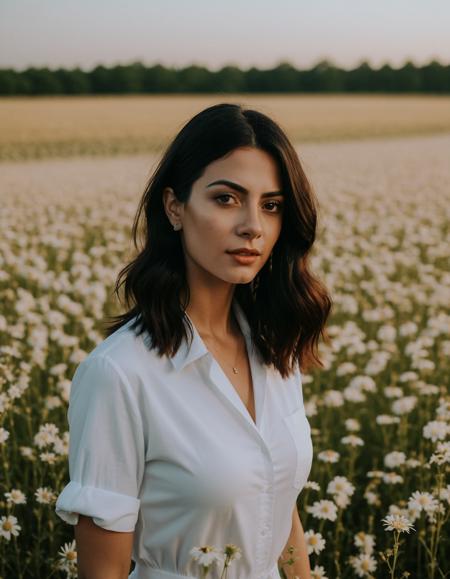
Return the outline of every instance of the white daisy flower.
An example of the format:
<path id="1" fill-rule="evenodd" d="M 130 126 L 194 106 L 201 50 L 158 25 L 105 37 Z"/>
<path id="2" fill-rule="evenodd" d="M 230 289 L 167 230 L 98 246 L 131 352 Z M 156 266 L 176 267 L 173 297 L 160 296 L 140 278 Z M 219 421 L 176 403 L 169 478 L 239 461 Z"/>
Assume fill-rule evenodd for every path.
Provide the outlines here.
<path id="1" fill-rule="evenodd" d="M 76 543 L 74 539 L 71 543 L 65 543 L 58 552 L 59 559 L 57 563 L 57 567 L 66 574 L 66 578 L 73 578 L 77 577 L 77 558 Z"/>
<path id="2" fill-rule="evenodd" d="M 353 434 L 349 434 L 349 435 L 342 437 L 340 440 L 343 444 L 348 445 L 354 447 L 359 446 L 363 446 L 365 441 L 361 438 Z"/>
<path id="3" fill-rule="evenodd" d="M 440 489 L 439 495 L 439 499 L 443 501 L 447 501 L 450 505 L 450 484 L 449 484 L 445 487 Z"/>
<path id="4" fill-rule="evenodd" d="M 398 451 L 393 451 L 384 456 L 384 464 L 389 468 L 394 468 L 396 467 L 404 464 L 406 460 L 406 456 L 404 452 Z"/>
<path id="5" fill-rule="evenodd" d="M 4 495 L 7 499 L 7 503 L 10 507 L 13 504 L 26 504 L 27 500 L 25 495 L 23 492 L 18 489 L 13 489 L 9 492 L 5 492 Z"/>
<path id="6" fill-rule="evenodd" d="M 315 481 L 307 481 L 304 486 L 304 488 L 309 488 L 313 490 L 320 491 L 320 485 Z"/>
<path id="7" fill-rule="evenodd" d="M 334 500 L 339 508 L 344 509 L 349 505 L 351 501 L 349 495 L 348 495 L 344 493 L 337 493 L 333 495 Z"/>
<path id="8" fill-rule="evenodd" d="M 380 498 L 378 494 L 371 491 L 367 491 L 364 493 L 364 497 L 369 505 L 381 506 L 381 502 Z"/>
<path id="9" fill-rule="evenodd" d="M 424 426 L 422 430 L 424 438 L 431 439 L 434 443 L 438 440 L 444 440 L 450 432 L 450 426 L 445 422 L 440 420 L 438 421 L 430 421 Z"/>
<path id="10" fill-rule="evenodd" d="M 446 463 L 450 463 L 450 451 L 446 451 L 444 452 L 436 452 L 431 456 L 428 464 L 432 464 L 435 463 L 439 465 L 445 464 Z"/>
<path id="11" fill-rule="evenodd" d="M 214 564 L 222 564 L 223 560 L 223 556 L 221 552 L 214 546 L 207 545 L 199 547 L 195 547 L 190 550 L 190 554 L 193 559 L 197 561 L 199 565 L 207 568 Z"/>
<path id="12" fill-rule="evenodd" d="M 2 537 L 9 541 L 11 540 L 11 535 L 18 536 L 20 529 L 21 531 L 21 526 L 17 524 L 18 520 L 14 515 L 10 515 L 8 516 L 2 516 L 0 519 L 0 537 Z"/>
<path id="13" fill-rule="evenodd" d="M 324 406 L 329 407 L 341 407 L 344 403 L 344 398 L 342 392 L 338 390 L 330 389 L 325 392 L 323 398 L 323 402 Z"/>
<path id="14" fill-rule="evenodd" d="M 304 534 L 308 552 L 309 555 L 313 553 L 318 554 L 324 549 L 326 543 L 324 538 L 322 537 L 321 533 L 317 533 L 312 530 L 307 530 Z"/>
<path id="15" fill-rule="evenodd" d="M 314 502 L 312 506 L 307 506 L 306 510 L 312 514 L 315 518 L 333 521 L 337 519 L 337 505 L 333 501 L 322 499 L 322 500 Z"/>
<path id="16" fill-rule="evenodd" d="M 373 552 L 375 545 L 375 537 L 373 534 L 365 533 L 363 530 L 354 535 L 354 545 L 365 553 L 370 554 Z"/>
<path id="17" fill-rule="evenodd" d="M 350 362 L 344 362 L 339 365 L 336 370 L 336 374 L 337 376 L 341 376 L 353 373 L 357 371 L 357 367 L 354 363 Z"/>
<path id="18" fill-rule="evenodd" d="M 398 415 L 402 415 L 410 413 L 416 406 L 418 400 L 417 396 L 411 395 L 412 396 L 407 396 L 400 398 L 393 402 L 391 407 L 394 414 Z"/>
<path id="19" fill-rule="evenodd" d="M 383 481 L 387 484 L 399 484 L 403 482 L 404 480 L 402 476 L 397 473 L 391 472 L 383 474 Z"/>
<path id="20" fill-rule="evenodd" d="M 316 566 L 312 569 L 311 570 L 311 579 L 327 579 L 329 578 L 325 575 L 325 571 L 323 567 L 324 566 L 315 565 Z"/>
<path id="21" fill-rule="evenodd" d="M 361 553 L 356 556 L 350 556 L 349 561 L 355 572 L 358 577 L 365 577 L 372 576 L 371 573 L 375 571 L 377 567 L 377 563 L 375 559 L 371 554 L 365 553 Z"/>
<path id="22" fill-rule="evenodd" d="M 361 425 L 359 421 L 353 418 L 349 418 L 345 420 L 345 427 L 348 431 L 355 432 L 353 431 L 358 431 L 361 429 Z"/>
<path id="23" fill-rule="evenodd" d="M 318 459 L 324 462 L 333 463 L 335 463 L 339 461 L 340 455 L 338 452 L 331 449 L 327 449 L 318 453 Z"/>
<path id="24" fill-rule="evenodd" d="M 380 425 L 388 425 L 395 424 L 400 422 L 400 418 L 398 416 L 394 416 L 385 414 L 381 414 L 376 417 L 376 423 Z"/>
<path id="25" fill-rule="evenodd" d="M 409 520 L 405 516 L 393 514 L 394 515 L 387 515 L 382 521 L 385 526 L 385 531 L 397 531 L 401 533 L 404 532 L 410 533 L 410 530 L 415 530 L 413 526 Z"/>
<path id="26" fill-rule="evenodd" d="M 59 431 L 58 427 L 54 424 L 50 423 L 46 423 L 40 427 L 39 431 L 34 437 L 34 444 L 40 448 L 42 448 L 53 443 Z"/>
<path id="27" fill-rule="evenodd" d="M 369 478 L 382 479 L 385 474 L 385 472 L 381 470 L 375 470 L 371 471 L 367 471 L 366 476 Z"/>
<path id="28" fill-rule="evenodd" d="M 41 504 L 49 504 L 53 503 L 56 499 L 56 495 L 50 488 L 46 487 L 39 487 L 35 492 L 35 497 L 37 502 Z"/>
<path id="29" fill-rule="evenodd" d="M 55 453 L 51 452 L 43 452 L 39 454 L 39 456 L 42 462 L 50 464 L 54 464 L 56 462 L 57 458 Z"/>
<path id="30" fill-rule="evenodd" d="M 355 488 L 353 484 L 344 476 L 335 476 L 328 484 L 327 489 L 327 493 L 332 494 L 345 494 L 349 496 L 353 495 Z"/>
<path id="31" fill-rule="evenodd" d="M 408 500 L 408 508 L 420 511 L 418 512 L 424 511 L 428 513 L 432 513 L 438 509 L 439 503 L 437 499 L 429 492 L 414 491 Z"/>
<path id="32" fill-rule="evenodd" d="M 386 386 L 383 390 L 384 395 L 388 398 L 399 398 L 403 396 L 403 391 L 400 387 L 394 386 Z"/>
<path id="33" fill-rule="evenodd" d="M 8 431 L 2 427 L 0 427 L 0 444 L 3 444 L 8 439 L 10 435 L 9 431 Z"/>

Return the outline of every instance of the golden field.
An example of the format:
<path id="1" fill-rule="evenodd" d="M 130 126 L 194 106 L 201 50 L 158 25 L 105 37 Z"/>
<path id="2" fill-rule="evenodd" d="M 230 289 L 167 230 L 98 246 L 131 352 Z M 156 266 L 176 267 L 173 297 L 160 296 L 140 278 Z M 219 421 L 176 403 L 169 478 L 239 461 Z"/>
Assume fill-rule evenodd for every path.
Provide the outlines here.
<path id="1" fill-rule="evenodd" d="M 212 104 L 220 102 L 237 102 L 249 107 L 253 107 L 272 116 L 283 126 L 294 142 L 306 142 L 417 135 L 450 132 L 450 97 L 444 96 L 330 95 L 286 95 L 217 94 L 213 95 L 106 96 L 14 98 L 0 98 L 0 160 L 6 160 L 85 155 L 111 155 L 161 150 L 191 115 Z"/>

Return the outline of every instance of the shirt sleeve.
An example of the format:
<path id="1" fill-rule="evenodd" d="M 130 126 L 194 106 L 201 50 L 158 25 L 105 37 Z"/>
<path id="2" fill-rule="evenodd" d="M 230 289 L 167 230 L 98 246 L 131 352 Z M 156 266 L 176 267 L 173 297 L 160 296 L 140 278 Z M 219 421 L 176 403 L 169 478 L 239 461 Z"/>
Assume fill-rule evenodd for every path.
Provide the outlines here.
<path id="1" fill-rule="evenodd" d="M 143 424 L 138 402 L 129 382 L 120 367 L 107 355 L 97 355 L 82 362 L 78 367 L 73 378 L 70 392 L 68 413 L 69 433 L 69 469 L 70 481 L 60 493 L 55 506 L 56 514 L 67 523 L 76 526 L 80 514 L 92 517 L 93 521 L 104 529 L 123 532 L 133 532 L 137 521 L 140 502 L 138 496 L 143 477 L 145 464 L 145 448 Z"/>

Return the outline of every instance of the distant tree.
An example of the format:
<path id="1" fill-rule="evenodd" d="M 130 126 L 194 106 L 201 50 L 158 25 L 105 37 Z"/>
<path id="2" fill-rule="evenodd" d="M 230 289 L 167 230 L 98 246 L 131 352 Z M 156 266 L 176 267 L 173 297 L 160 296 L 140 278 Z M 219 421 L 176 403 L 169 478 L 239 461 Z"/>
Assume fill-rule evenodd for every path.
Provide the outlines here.
<path id="1" fill-rule="evenodd" d="M 180 89 L 184 92 L 196 92 L 201 93 L 214 92 L 213 73 L 203 66 L 193 65 L 178 71 Z"/>
<path id="2" fill-rule="evenodd" d="M 41 95 L 62 94 L 63 88 L 55 73 L 47 68 L 38 68 L 32 67 L 25 70 L 22 74 L 26 80 L 29 87 L 29 94 L 34 95 Z"/>
<path id="3" fill-rule="evenodd" d="M 420 69 L 421 83 L 422 90 L 427 92 L 442 93 L 450 92 L 450 80 L 449 67 L 443 67 L 438 61 L 434 60 Z"/>
<path id="4" fill-rule="evenodd" d="M 212 74 L 212 86 L 214 91 L 221 92 L 245 92 L 247 89 L 245 73 L 237 67 L 233 66 L 226 66 Z"/>
<path id="5" fill-rule="evenodd" d="M 182 69 L 168 68 L 158 64 L 148 67 L 139 62 L 109 67 L 99 65 L 87 73 L 78 68 L 70 70 L 61 68 L 52 71 L 47 68 L 32 68 L 19 72 L 9 69 L 0 69 L 0 95 L 81 94 L 89 94 L 188 93 L 212 93 L 247 92 L 251 93 L 298 92 L 308 93 L 319 92 L 378 92 L 391 93 L 398 92 L 409 93 L 426 92 L 447 95 L 450 91 L 450 68 L 434 60 L 422 67 L 417 67 L 411 62 L 407 62 L 400 68 L 394 69 L 387 63 L 377 69 L 372 69 L 367 61 L 362 61 L 355 69 L 343 70 L 325 58 L 311 68 L 304 70 L 297 69 L 290 63 L 284 60 L 271 69 L 260 69 L 252 67 L 245 71 L 236 66 L 228 65 L 215 72 L 196 64 Z"/>
<path id="6" fill-rule="evenodd" d="M 270 92 L 271 83 L 267 76 L 266 71 L 261 70 L 254 67 L 251 67 L 246 73 L 246 77 L 247 91 L 252 93 L 263 92 Z"/>
<path id="7" fill-rule="evenodd" d="M 101 65 L 99 65 L 90 72 L 89 76 L 93 93 L 102 94 L 112 93 L 116 92 L 116 88 L 117 84 L 115 80 L 114 75 L 113 69 L 107 68 Z"/>
<path id="8" fill-rule="evenodd" d="M 60 68 L 53 72 L 61 87 L 61 92 L 64 94 L 74 95 L 81 94 L 87 94 L 91 92 L 91 86 L 88 73 L 85 72 L 78 68 L 70 70 Z"/>
<path id="9" fill-rule="evenodd" d="M 373 84 L 374 72 L 367 61 L 363 61 L 355 68 L 347 71 L 345 86 L 348 91 L 353 92 L 370 92 L 373 88 L 374 82 Z"/>
<path id="10" fill-rule="evenodd" d="M 299 77 L 299 90 L 307 92 L 339 92 L 344 90 L 344 86 L 345 76 L 343 71 L 335 66 L 330 60 L 325 59 L 318 62 L 315 66 L 310 69 L 300 72 Z"/>
<path id="11" fill-rule="evenodd" d="M 0 95 L 11 95 L 18 94 L 18 85 L 17 87 L 18 74 L 14 70 L 10 69 L 2 69 L 0 72 Z"/>
<path id="12" fill-rule="evenodd" d="M 395 79 L 396 77 L 396 90 L 399 92 L 418 92 L 422 90 L 421 81 L 421 75 L 419 71 L 411 61 L 409 61 L 404 64 L 404 66 L 396 70 Z"/>
<path id="13" fill-rule="evenodd" d="M 289 62 L 281 62 L 274 68 L 268 71 L 268 74 L 270 79 L 271 91 L 278 92 L 297 92 L 300 88 L 300 84 L 299 71 L 293 67 Z"/>
<path id="14" fill-rule="evenodd" d="M 340 92 L 344 90 L 345 86 L 345 74 L 343 70 L 338 68 L 331 61 L 322 61 L 316 68 L 317 77 L 319 82 L 319 90 L 326 92 Z"/>
<path id="15" fill-rule="evenodd" d="M 16 94 L 23 95 L 31 95 L 32 88 L 31 81 L 26 77 L 24 73 L 15 73 L 15 82 Z"/>
<path id="16" fill-rule="evenodd" d="M 144 73 L 145 69 L 141 63 L 134 63 L 130 65 L 121 65 L 113 67 L 111 71 L 111 75 L 114 79 L 114 88 L 113 92 L 118 93 L 138 93 L 142 92 Z"/>
<path id="17" fill-rule="evenodd" d="M 149 68 L 145 68 L 142 81 L 143 91 L 147 93 L 165 93 L 180 92 L 180 86 L 177 71 L 171 68 L 166 68 L 161 65 L 156 65 Z"/>
<path id="18" fill-rule="evenodd" d="M 396 88 L 396 84 L 395 71 L 389 64 L 385 64 L 376 70 L 373 70 L 374 81 L 373 86 L 375 91 L 391 93 L 389 92 L 395 92 Z"/>

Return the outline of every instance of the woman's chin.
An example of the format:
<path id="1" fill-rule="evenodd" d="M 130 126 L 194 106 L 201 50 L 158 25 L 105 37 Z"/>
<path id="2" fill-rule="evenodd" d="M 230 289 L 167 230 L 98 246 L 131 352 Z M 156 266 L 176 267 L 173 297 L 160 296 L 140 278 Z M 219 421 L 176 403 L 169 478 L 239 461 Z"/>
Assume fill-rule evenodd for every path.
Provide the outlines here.
<path id="1" fill-rule="evenodd" d="M 256 275 L 257 274 L 251 271 L 247 271 L 249 272 L 241 272 L 237 274 L 230 276 L 230 283 L 237 284 L 246 284 L 252 282 Z"/>

